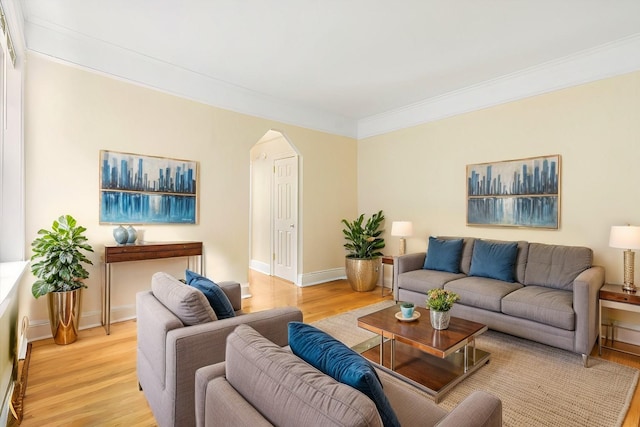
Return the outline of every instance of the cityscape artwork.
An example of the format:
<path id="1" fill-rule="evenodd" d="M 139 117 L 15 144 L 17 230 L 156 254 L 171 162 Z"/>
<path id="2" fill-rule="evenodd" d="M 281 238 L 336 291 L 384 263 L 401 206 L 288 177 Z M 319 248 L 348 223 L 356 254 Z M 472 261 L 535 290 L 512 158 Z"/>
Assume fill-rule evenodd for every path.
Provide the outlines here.
<path id="1" fill-rule="evenodd" d="M 197 224 L 197 187 L 198 175 L 197 162 L 191 161 L 100 150 L 100 223 L 133 224 L 153 224 L 170 223 Z"/>
<path id="2" fill-rule="evenodd" d="M 556 230 L 559 226 L 560 196 L 560 155 L 539 157 L 471 165 L 467 165 L 467 225 L 479 225 L 548 228 Z"/>

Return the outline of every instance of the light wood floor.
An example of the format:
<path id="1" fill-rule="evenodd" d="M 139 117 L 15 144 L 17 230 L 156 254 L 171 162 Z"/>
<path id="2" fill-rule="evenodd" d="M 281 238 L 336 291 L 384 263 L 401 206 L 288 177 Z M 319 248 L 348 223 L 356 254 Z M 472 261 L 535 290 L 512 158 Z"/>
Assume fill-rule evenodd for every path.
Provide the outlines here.
<path id="1" fill-rule="evenodd" d="M 138 391 L 136 375 L 136 327 L 135 320 L 112 324 L 111 335 L 107 336 L 101 327 L 81 331 L 77 342 L 67 346 L 56 346 L 51 339 L 34 342 L 24 403 L 24 418 L 21 426 L 155 426 L 155 421 L 142 392 Z M 330 316 L 391 298 L 387 293 L 381 298 L 380 289 L 367 293 L 354 293 L 344 280 L 305 288 L 299 288 L 287 282 L 251 271 L 250 276 L 251 298 L 243 300 L 243 310 L 248 311 L 257 311 L 269 308 L 290 305 L 298 306 L 302 311 L 306 322 L 311 322 Z M 623 427 L 640 427 L 640 391 L 636 390 L 632 404 Z M 603 350 L 603 358 L 634 367 L 640 368 L 640 358 L 617 352 Z M 597 350 L 592 354 L 597 357 Z"/>

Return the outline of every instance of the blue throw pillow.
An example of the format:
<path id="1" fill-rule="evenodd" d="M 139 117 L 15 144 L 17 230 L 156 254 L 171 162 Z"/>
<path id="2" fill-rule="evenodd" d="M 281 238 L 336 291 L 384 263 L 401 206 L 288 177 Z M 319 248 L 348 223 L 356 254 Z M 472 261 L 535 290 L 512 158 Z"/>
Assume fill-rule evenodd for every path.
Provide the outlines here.
<path id="1" fill-rule="evenodd" d="M 514 282 L 514 270 L 518 248 L 517 242 L 507 243 L 497 243 L 489 242 L 478 239 L 474 244 L 471 265 L 469 275 L 491 278 L 508 282 Z"/>
<path id="2" fill-rule="evenodd" d="M 191 286 L 201 291 L 205 295 L 216 315 L 218 319 L 224 319 L 236 316 L 232 305 L 226 294 L 224 292 L 218 285 L 209 279 L 194 272 L 187 269 L 185 273 L 187 285 Z"/>
<path id="3" fill-rule="evenodd" d="M 454 273 L 460 273 L 460 261 L 462 253 L 463 239 L 458 239 L 444 240 L 433 237 L 429 237 L 428 249 L 423 269 L 444 271 Z"/>
<path id="4" fill-rule="evenodd" d="M 376 406 L 383 422 L 384 426 L 400 426 L 399 422 L 383 390 L 382 385 L 371 363 L 359 354 L 324 332 L 310 325 L 299 322 L 288 322 L 288 335 L 289 345 L 293 353 L 317 369 L 332 377 L 337 381 L 348 385 L 360 391 L 372 399 Z"/>

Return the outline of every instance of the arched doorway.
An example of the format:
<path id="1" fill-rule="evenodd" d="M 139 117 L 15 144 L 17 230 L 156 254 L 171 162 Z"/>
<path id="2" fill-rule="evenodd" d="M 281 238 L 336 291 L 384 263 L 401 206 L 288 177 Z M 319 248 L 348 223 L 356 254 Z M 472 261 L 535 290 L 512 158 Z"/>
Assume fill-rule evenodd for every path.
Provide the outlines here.
<path id="1" fill-rule="evenodd" d="M 250 180 L 251 184 L 250 197 L 250 268 L 257 271 L 284 279 L 298 284 L 298 266 L 300 249 L 299 216 L 299 204 L 300 196 L 299 192 L 300 156 L 296 149 L 282 132 L 270 130 L 250 149 Z"/>

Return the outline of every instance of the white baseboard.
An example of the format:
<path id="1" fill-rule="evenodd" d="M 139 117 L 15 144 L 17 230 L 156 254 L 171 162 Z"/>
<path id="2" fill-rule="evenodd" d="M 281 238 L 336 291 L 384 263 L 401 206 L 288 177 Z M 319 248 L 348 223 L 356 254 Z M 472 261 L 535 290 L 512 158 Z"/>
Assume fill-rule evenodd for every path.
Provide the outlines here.
<path id="1" fill-rule="evenodd" d="M 640 326 L 636 324 L 632 324 L 624 322 L 614 321 L 614 340 L 622 342 L 629 344 L 640 346 Z M 606 334 L 606 328 L 603 327 L 603 334 Z"/>
<path id="2" fill-rule="evenodd" d="M 310 286 L 327 282 L 346 278 L 345 267 L 340 267 L 342 268 L 338 268 L 313 272 L 309 273 L 299 274 L 298 276 L 298 280 L 296 284 L 301 287 Z"/>
<path id="3" fill-rule="evenodd" d="M 252 297 L 252 296 L 249 290 L 249 284 L 247 283 L 243 284 L 241 284 L 241 298 L 243 299 Z"/>
<path id="4" fill-rule="evenodd" d="M 9 425 L 8 424 L 9 417 L 12 417 L 10 410 L 10 405 L 14 390 L 15 386 L 15 382 L 11 381 L 5 395 L 5 398 L 0 409 L 0 425 L 3 426 Z"/>
<path id="5" fill-rule="evenodd" d="M 42 320 L 30 320 L 27 333 L 28 341 L 33 341 L 50 338 L 52 337 L 50 326 L 48 319 Z M 136 318 L 135 305 L 126 305 L 124 306 L 112 307 L 111 314 L 111 323 L 126 321 Z M 82 330 L 102 326 L 102 314 L 98 309 L 93 311 L 85 312 L 81 313 L 79 330 Z"/>
<path id="6" fill-rule="evenodd" d="M 267 275 L 271 275 L 271 271 L 270 264 L 263 262 L 255 260 L 251 260 L 249 266 L 249 268 L 253 270 Z"/>

